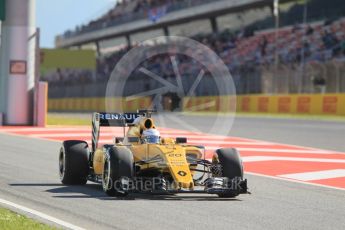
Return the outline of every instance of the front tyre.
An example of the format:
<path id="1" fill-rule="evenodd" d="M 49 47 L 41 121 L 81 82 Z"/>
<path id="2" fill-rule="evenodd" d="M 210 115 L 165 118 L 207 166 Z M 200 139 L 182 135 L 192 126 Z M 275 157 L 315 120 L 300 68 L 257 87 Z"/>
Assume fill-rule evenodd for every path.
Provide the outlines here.
<path id="1" fill-rule="evenodd" d="M 60 149 L 59 156 L 59 171 L 60 179 L 63 184 L 70 185 L 85 185 L 87 181 L 87 177 L 89 173 L 89 150 L 88 145 L 85 141 L 73 140 L 64 141 Z"/>
<path id="2" fill-rule="evenodd" d="M 232 148 L 223 148 L 217 150 L 213 160 L 213 163 L 218 165 L 219 167 L 220 165 L 220 170 L 217 172 L 220 173 L 216 176 L 226 177 L 230 179 L 231 180 L 237 178 L 243 179 L 243 165 L 240 156 L 239 152 L 236 149 Z M 219 197 L 223 197 L 230 198 L 237 196 L 239 194 L 236 192 L 230 192 L 226 193 L 218 194 Z"/>
<path id="3" fill-rule="evenodd" d="M 107 195 L 112 196 L 124 196 L 128 195 L 128 191 L 124 190 L 122 187 L 121 179 L 132 180 L 134 173 L 134 161 L 132 153 L 127 147 L 117 147 L 115 146 L 108 149 L 105 157 L 104 164 L 102 180 L 102 184 L 103 188 Z"/>

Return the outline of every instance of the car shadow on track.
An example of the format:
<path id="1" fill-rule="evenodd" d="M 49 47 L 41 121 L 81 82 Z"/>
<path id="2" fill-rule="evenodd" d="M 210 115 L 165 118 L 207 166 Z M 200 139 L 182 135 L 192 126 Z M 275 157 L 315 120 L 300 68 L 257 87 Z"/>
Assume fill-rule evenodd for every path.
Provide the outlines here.
<path id="1" fill-rule="evenodd" d="M 169 201 L 242 201 L 241 199 L 233 198 L 220 198 L 214 195 L 206 194 L 189 194 L 167 195 L 161 195 L 141 193 L 132 193 L 125 197 L 111 197 L 105 194 L 102 190 L 101 185 L 97 184 L 87 184 L 83 186 L 75 185 L 77 186 L 68 186 L 56 183 L 13 183 L 9 186 L 17 186 L 40 187 L 53 187 L 44 191 L 54 194 L 52 197 L 57 198 L 68 198 L 79 199 L 90 198 L 104 200 L 117 200 L 122 201 L 145 200 L 155 200 L 160 201 L 164 200 Z"/>

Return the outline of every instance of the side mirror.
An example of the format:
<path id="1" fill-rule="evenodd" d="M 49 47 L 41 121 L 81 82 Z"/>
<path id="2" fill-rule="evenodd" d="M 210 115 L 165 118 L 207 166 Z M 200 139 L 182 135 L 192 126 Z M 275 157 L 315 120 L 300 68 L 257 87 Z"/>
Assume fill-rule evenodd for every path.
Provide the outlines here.
<path id="1" fill-rule="evenodd" d="M 140 140 L 140 138 L 138 137 L 127 137 L 128 142 L 133 143 L 138 143 Z"/>
<path id="2" fill-rule="evenodd" d="M 176 137 L 176 144 L 180 144 L 187 143 L 187 138 L 185 137 Z"/>
<path id="3" fill-rule="evenodd" d="M 114 143 L 115 142 L 117 144 L 121 142 L 123 142 L 124 138 L 122 137 L 115 137 Z"/>

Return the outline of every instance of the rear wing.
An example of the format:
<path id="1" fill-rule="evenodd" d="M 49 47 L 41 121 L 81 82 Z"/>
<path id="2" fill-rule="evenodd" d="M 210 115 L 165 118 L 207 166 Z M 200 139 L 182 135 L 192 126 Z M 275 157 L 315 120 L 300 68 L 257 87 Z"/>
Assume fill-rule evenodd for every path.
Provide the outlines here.
<path id="1" fill-rule="evenodd" d="M 105 112 L 97 113 L 93 113 L 92 120 L 92 150 L 93 152 L 97 149 L 100 132 L 100 127 L 104 126 L 109 127 L 125 127 L 129 124 L 132 124 L 136 118 L 142 115 L 145 115 L 140 111 L 136 112 L 138 113 L 122 113 L 124 114 L 116 113 L 103 113 Z"/>
<path id="2" fill-rule="evenodd" d="M 97 149 L 100 132 L 100 127 L 102 126 L 115 127 L 123 127 L 125 132 L 125 127 L 131 125 L 129 124 L 133 124 L 134 120 L 140 116 L 144 116 L 145 117 L 150 118 L 152 113 L 156 113 L 158 111 L 154 110 L 146 109 L 144 110 L 139 110 L 135 113 L 115 113 L 97 112 L 93 113 L 92 120 L 92 152 L 93 152 Z"/>

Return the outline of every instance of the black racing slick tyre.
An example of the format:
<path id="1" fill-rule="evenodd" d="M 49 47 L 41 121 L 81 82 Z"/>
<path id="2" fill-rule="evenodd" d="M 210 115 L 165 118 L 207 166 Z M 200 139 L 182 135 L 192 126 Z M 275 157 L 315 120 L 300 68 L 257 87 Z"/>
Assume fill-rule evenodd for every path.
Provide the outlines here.
<path id="1" fill-rule="evenodd" d="M 243 166 L 239 153 L 236 149 L 232 148 L 224 148 L 216 150 L 216 156 L 218 159 L 218 161 L 221 166 L 221 175 L 222 177 L 226 177 L 230 179 L 239 178 L 243 179 Z M 219 197 L 227 197 L 229 198 L 237 196 L 239 194 L 230 192 L 231 193 L 218 194 Z"/>
<path id="2" fill-rule="evenodd" d="M 87 182 L 87 177 L 89 173 L 89 150 L 88 145 L 85 141 L 73 140 L 64 141 L 60 149 L 59 156 L 59 169 L 60 179 L 63 184 L 70 185 L 85 185 Z"/>
<path id="3" fill-rule="evenodd" d="M 128 190 L 125 190 L 122 186 L 122 180 L 132 180 L 134 173 L 134 161 L 132 152 L 126 147 L 114 147 L 109 148 L 105 156 L 102 180 L 103 189 L 106 194 L 110 196 L 128 196 Z"/>

